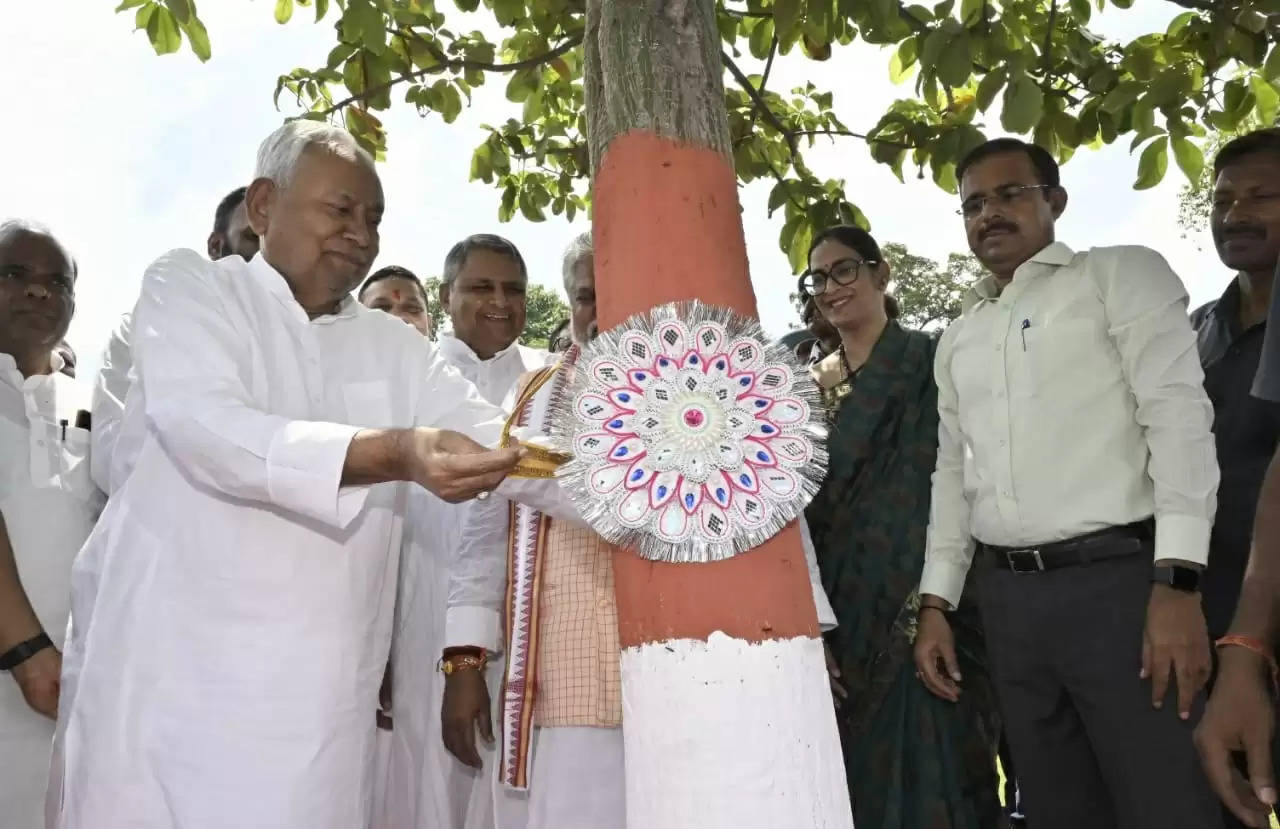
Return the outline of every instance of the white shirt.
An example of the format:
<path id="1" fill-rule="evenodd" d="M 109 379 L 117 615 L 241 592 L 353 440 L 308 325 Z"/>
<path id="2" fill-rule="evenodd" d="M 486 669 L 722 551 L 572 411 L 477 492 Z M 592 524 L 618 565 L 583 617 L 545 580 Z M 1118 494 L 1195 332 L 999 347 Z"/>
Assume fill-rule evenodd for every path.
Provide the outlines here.
<path id="1" fill-rule="evenodd" d="M 12 545 L 19 579 L 42 627 L 58 647 L 62 648 L 70 607 L 72 561 L 91 530 L 104 502 L 89 477 L 89 433 L 75 427 L 76 413 L 87 406 L 87 397 L 76 381 L 61 373 L 62 359 L 54 353 L 52 374 L 23 378 L 10 354 L 0 354 L 0 507 Z M 5 825 L 40 826 L 44 819 L 44 788 L 48 773 L 53 722 L 30 709 L 15 682 L 6 674 L 0 674 L 0 809 Z"/>
<path id="2" fill-rule="evenodd" d="M 1186 313 L 1187 295 L 1179 278 L 1156 252 L 1140 247 L 1100 248 L 1078 254 L 1055 242 L 1018 268 L 1011 283 L 998 294 L 993 276 L 979 281 L 969 293 L 966 310 L 942 336 L 935 365 L 940 411 L 939 452 L 933 482 L 931 520 L 921 591 L 957 603 L 978 541 L 999 546 L 1035 545 L 1156 517 L 1155 558 L 1206 563 L 1218 481 L 1210 403 L 1204 391 L 1195 338 Z"/>
<path id="3" fill-rule="evenodd" d="M 444 677 L 436 668 L 444 643 L 445 612 L 450 574 L 467 509 L 486 502 L 448 504 L 419 488 L 409 494 L 393 643 L 393 707 L 394 721 L 388 791 L 382 824 L 407 829 L 445 827 L 493 827 L 489 769 L 480 776 L 454 759 L 443 747 L 440 719 Z M 481 360 L 465 342 L 446 334 L 438 343 L 440 356 L 476 387 L 482 398 L 495 405 L 501 404 L 521 376 L 544 366 L 550 354 L 514 343 L 488 360 Z M 495 700 L 502 665 L 494 664 L 489 670 Z M 492 766 L 492 752 L 479 745 L 486 767 Z M 492 498 L 505 514 L 509 502 Z"/>
<path id="4" fill-rule="evenodd" d="M 489 446 L 497 442 L 502 415 L 441 360 L 423 337 L 400 321 L 347 299 L 336 314 L 309 320 L 281 276 L 260 255 L 248 263 L 235 256 L 212 263 L 185 249 L 167 254 L 147 269 L 134 319 L 134 364 L 148 432 L 132 472 L 113 496 L 73 570 L 73 622 L 66 651 L 53 783 L 64 829 L 113 826 L 137 828 L 353 829 L 369 822 L 376 696 L 388 652 L 406 485 L 339 486 L 348 445 L 359 428 L 428 425 L 461 430 Z M 547 482 L 511 481 L 499 490 L 563 515 L 566 503 Z"/>
<path id="5" fill-rule="evenodd" d="M 125 314 L 110 336 L 102 357 L 101 368 L 94 386 L 92 401 L 92 475 L 97 486 L 109 495 L 117 489 L 130 470 L 146 434 L 145 418 L 129 419 L 134 425 L 131 434 L 122 434 L 128 392 L 135 381 L 130 343 L 132 320 L 132 314 Z"/>

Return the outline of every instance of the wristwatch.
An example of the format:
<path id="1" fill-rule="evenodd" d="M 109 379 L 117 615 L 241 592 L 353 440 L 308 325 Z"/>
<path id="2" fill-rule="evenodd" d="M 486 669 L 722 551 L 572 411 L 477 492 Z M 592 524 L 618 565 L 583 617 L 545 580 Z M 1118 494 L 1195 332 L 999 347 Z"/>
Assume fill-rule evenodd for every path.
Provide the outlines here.
<path id="1" fill-rule="evenodd" d="M 1198 592 L 1202 575 L 1199 569 L 1183 565 L 1173 564 L 1158 564 L 1153 568 L 1152 583 L 1166 585 L 1180 592 L 1193 593 Z"/>
<path id="2" fill-rule="evenodd" d="M 20 665 L 40 651 L 54 646 L 48 635 L 43 632 L 36 636 L 22 642 L 0 655 L 0 671 L 8 671 Z"/>

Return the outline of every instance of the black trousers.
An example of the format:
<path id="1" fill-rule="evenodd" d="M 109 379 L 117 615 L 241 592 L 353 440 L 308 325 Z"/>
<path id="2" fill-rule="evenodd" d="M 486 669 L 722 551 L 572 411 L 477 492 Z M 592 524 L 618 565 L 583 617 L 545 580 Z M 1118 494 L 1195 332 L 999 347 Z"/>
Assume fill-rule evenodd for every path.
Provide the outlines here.
<path id="1" fill-rule="evenodd" d="M 1159 712 L 1150 703 L 1150 683 L 1139 678 L 1152 560 L 1149 544 L 1143 553 L 1025 575 L 983 565 L 977 583 L 992 674 L 1025 801 L 1028 829 L 1222 829 L 1221 810 L 1204 776 L 1192 743 L 1192 729 L 1204 702 L 1200 698 L 1190 724 L 1179 719 L 1174 687 Z"/>

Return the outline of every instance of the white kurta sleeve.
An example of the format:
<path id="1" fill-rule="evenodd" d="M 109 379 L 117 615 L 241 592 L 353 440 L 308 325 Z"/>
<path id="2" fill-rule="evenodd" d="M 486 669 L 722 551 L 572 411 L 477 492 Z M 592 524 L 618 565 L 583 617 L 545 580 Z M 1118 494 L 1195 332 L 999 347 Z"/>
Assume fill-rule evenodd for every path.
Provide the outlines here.
<path id="1" fill-rule="evenodd" d="M 360 427 L 327 422 L 294 420 L 255 408 L 245 381 L 248 332 L 235 329 L 213 279 L 215 267 L 190 250 L 167 253 L 147 269 L 134 319 L 134 366 L 144 394 L 146 419 L 172 460 L 201 484 L 228 495 L 275 505 L 333 526 L 344 527 L 360 512 L 369 488 L 340 486 L 349 444 Z"/>
<path id="2" fill-rule="evenodd" d="M 1207 564 L 1210 533 L 1215 512 L 1219 472 L 1212 429 L 1213 409 L 1205 391 L 1195 335 L 1187 314 L 1188 296 L 1180 279 L 1157 252 L 1141 247 L 1125 247 L 1092 254 L 1089 268 L 1098 281 L 1112 342 L 1119 353 L 1121 366 L 1136 402 L 1136 420 L 1145 432 L 1150 458 L 1147 471 L 1154 485 L 1156 531 L 1155 560 L 1172 559 Z"/>
<path id="3" fill-rule="evenodd" d="M 509 504 L 501 499 L 491 498 L 483 501 L 473 501 L 467 505 L 459 544 L 450 573 L 446 618 L 445 647 L 483 647 L 491 653 L 501 653 L 504 636 L 501 623 L 507 576 L 507 555 L 510 512 Z"/>
<path id="4" fill-rule="evenodd" d="M 954 607 L 959 602 L 976 547 L 971 536 L 971 506 L 964 489 L 964 468 L 965 446 L 959 420 L 959 401 L 956 386 L 951 374 L 951 361 L 957 322 L 941 338 L 935 360 L 935 377 L 938 389 L 939 441 L 935 470 L 932 477 L 931 502 L 924 566 L 919 590 L 923 594 L 937 595 Z"/>
<path id="5" fill-rule="evenodd" d="M 103 492 L 112 493 L 117 482 L 112 479 L 113 460 L 122 425 L 127 394 L 133 381 L 130 342 L 131 317 L 127 313 L 111 334 L 102 358 L 102 365 L 94 385 L 91 407 L 91 475 L 95 483 Z"/>

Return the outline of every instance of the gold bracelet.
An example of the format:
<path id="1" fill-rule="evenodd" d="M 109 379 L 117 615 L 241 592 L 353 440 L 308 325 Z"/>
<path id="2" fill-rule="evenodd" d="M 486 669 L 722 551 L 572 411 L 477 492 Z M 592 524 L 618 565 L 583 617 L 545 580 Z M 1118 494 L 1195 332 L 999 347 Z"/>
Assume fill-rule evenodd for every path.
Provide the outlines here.
<path id="1" fill-rule="evenodd" d="M 441 658 L 438 669 L 447 676 L 462 670 L 473 670 L 483 671 L 487 663 L 487 655 L 457 654 Z"/>

